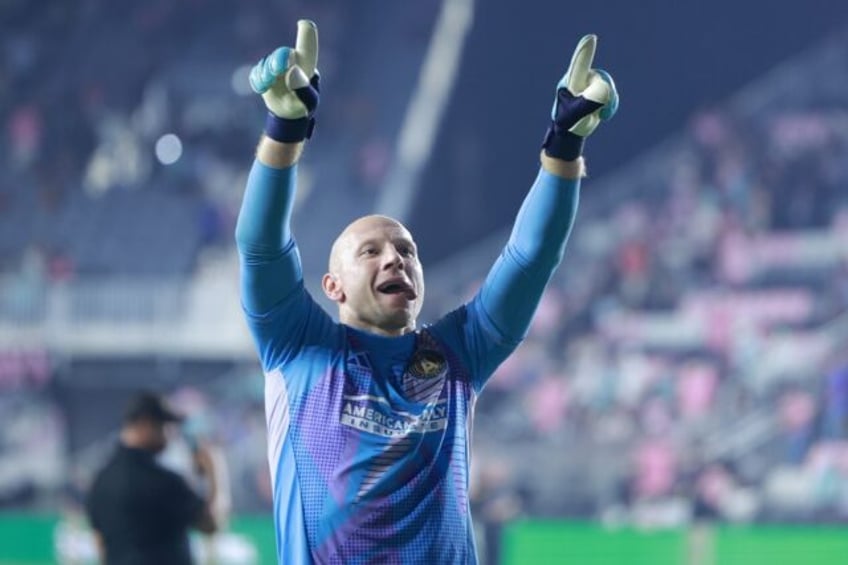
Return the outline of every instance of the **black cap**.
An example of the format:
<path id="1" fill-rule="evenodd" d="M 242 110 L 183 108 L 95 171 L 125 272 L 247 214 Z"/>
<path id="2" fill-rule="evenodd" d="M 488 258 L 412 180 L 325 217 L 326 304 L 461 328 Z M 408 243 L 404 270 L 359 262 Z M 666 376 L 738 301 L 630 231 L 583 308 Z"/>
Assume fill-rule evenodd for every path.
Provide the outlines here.
<path id="1" fill-rule="evenodd" d="M 180 422 L 185 418 L 174 412 L 160 396 L 151 392 L 141 392 L 132 398 L 128 404 L 124 416 L 124 423 L 131 423 L 143 420 L 150 420 L 163 423 L 172 422 Z"/>

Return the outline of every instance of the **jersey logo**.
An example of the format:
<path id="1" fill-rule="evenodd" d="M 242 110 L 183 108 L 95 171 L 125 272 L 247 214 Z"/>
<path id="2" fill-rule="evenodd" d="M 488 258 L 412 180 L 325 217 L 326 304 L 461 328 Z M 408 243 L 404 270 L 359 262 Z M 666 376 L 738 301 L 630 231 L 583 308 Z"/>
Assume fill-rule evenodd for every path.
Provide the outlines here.
<path id="1" fill-rule="evenodd" d="M 443 355 L 438 351 L 427 349 L 421 349 L 416 352 L 410 362 L 409 369 L 411 376 L 422 379 L 438 378 L 446 369 L 446 361 Z"/>
<path id="2" fill-rule="evenodd" d="M 416 349 L 407 366 L 402 378 L 402 390 L 405 397 L 411 401 L 428 404 L 437 400 L 441 394 L 449 369 L 447 360 L 439 345 L 426 330 L 419 333 L 416 337 Z"/>
<path id="3" fill-rule="evenodd" d="M 365 432 L 389 438 L 401 438 L 413 434 L 423 434 L 443 431 L 447 428 L 448 409 L 445 400 L 424 407 L 418 414 L 395 409 L 386 398 L 369 395 L 344 395 L 340 423 L 346 426 Z"/>

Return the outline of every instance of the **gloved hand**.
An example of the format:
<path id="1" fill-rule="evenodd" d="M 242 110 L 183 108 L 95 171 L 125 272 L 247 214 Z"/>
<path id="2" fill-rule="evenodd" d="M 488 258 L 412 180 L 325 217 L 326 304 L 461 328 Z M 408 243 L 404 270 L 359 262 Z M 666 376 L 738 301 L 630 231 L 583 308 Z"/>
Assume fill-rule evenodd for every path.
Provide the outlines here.
<path id="1" fill-rule="evenodd" d="M 315 122 L 314 114 L 319 102 L 319 74 L 316 68 L 318 53 L 318 39 L 316 23 L 308 20 L 299 20 L 297 25 L 298 29 L 295 48 L 281 47 L 259 61 L 252 69 L 249 77 L 251 88 L 262 96 L 269 111 L 265 126 L 265 133 L 271 138 L 281 142 L 299 142 L 311 137 Z"/>
<path id="2" fill-rule="evenodd" d="M 591 68 L 596 48 L 597 39 L 596 35 L 586 35 L 580 41 L 573 55 L 567 71 L 557 85 L 556 94 L 551 116 L 552 122 L 546 134 L 543 144 L 544 151 L 548 156 L 569 161 L 576 159 L 581 155 L 585 138 L 592 133 L 602 120 L 608 120 L 616 113 L 619 103 L 618 95 L 613 81 L 609 74 L 602 70 Z"/>

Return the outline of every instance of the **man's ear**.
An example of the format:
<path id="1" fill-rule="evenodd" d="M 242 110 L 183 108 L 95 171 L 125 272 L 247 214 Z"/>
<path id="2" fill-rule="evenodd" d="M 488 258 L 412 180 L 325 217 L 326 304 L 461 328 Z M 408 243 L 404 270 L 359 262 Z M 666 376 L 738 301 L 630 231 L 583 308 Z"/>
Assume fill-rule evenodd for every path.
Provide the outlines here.
<path id="1" fill-rule="evenodd" d="M 326 296 L 332 301 L 342 303 L 345 298 L 341 283 L 336 275 L 327 272 L 322 278 L 322 288 Z"/>

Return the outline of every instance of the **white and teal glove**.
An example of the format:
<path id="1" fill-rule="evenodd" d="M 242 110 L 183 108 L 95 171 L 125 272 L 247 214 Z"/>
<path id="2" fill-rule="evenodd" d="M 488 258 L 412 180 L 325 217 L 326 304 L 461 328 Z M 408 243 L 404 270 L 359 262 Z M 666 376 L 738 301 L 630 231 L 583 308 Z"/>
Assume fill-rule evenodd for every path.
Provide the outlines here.
<path id="1" fill-rule="evenodd" d="M 249 77 L 251 88 L 262 96 L 268 110 L 265 126 L 265 134 L 276 141 L 292 143 L 299 142 L 311 137 L 315 123 L 314 115 L 319 103 L 319 74 L 317 70 L 318 46 L 317 26 L 314 22 L 307 20 L 299 20 L 295 48 L 280 47 L 259 61 L 252 69 Z"/>
<path id="2" fill-rule="evenodd" d="M 603 70 L 591 68 L 596 49 L 597 39 L 596 35 L 586 35 L 580 41 L 573 55 L 567 71 L 557 85 L 556 96 L 551 115 L 552 122 L 543 141 L 543 149 L 548 156 L 569 161 L 577 159 L 582 153 L 585 138 L 595 130 L 601 121 L 609 120 L 617 112 L 619 100 L 615 85 L 610 75 Z"/>

